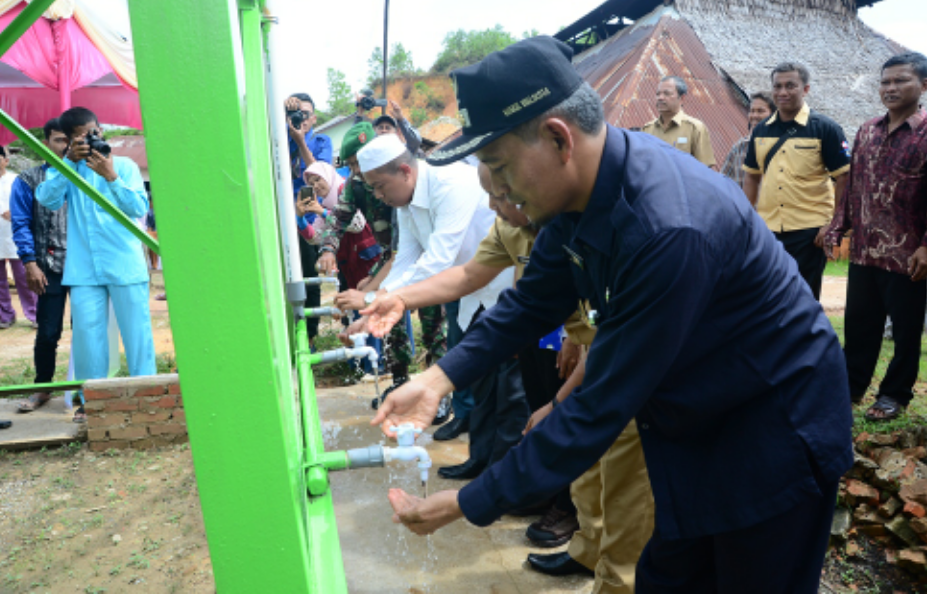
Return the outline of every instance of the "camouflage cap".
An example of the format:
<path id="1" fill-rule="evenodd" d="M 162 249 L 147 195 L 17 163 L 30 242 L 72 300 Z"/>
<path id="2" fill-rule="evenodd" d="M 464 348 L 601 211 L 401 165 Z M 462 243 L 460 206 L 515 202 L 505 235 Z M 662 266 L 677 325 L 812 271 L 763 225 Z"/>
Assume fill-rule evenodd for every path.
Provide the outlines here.
<path id="1" fill-rule="evenodd" d="M 361 122 L 351 127 L 345 134 L 343 138 L 340 150 L 340 157 L 343 163 L 349 158 L 353 156 L 366 144 L 376 137 L 376 133 L 372 125 L 368 122 Z"/>

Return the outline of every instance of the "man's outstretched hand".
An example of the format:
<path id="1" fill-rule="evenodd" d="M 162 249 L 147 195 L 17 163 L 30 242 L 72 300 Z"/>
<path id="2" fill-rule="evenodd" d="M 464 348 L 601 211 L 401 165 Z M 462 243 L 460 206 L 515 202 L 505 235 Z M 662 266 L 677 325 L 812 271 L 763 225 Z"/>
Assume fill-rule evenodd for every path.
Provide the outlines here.
<path id="1" fill-rule="evenodd" d="M 410 495 L 401 489 L 390 489 L 388 495 L 389 500 L 394 510 L 393 523 L 401 523 L 414 533 L 421 536 L 432 534 L 439 529 L 464 516 L 457 501 L 458 491 L 454 490 L 447 490 L 436 493 L 424 499 Z"/>
<path id="2" fill-rule="evenodd" d="M 437 413 L 439 404 L 443 397 L 455 388 L 439 366 L 432 366 L 418 377 L 404 384 L 390 393 L 380 407 L 370 425 L 381 425 L 381 429 L 388 438 L 395 439 L 394 428 L 404 423 L 411 423 L 417 428 L 423 429 L 430 426 Z"/>
<path id="3" fill-rule="evenodd" d="M 401 321 L 406 308 L 403 300 L 394 294 L 387 293 L 377 297 L 367 308 L 360 311 L 361 315 L 368 317 L 368 329 L 374 337 L 381 338 L 387 335 L 394 326 Z"/>

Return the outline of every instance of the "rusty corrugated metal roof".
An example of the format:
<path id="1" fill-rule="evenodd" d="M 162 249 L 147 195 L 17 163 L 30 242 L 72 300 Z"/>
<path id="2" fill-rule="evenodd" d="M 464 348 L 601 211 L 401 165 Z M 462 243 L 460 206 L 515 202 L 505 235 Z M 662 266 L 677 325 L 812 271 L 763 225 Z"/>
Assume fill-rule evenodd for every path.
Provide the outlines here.
<path id="1" fill-rule="evenodd" d="M 744 97 L 726 77 L 715 68 L 707 51 L 692 28 L 684 21 L 669 13 L 657 19 L 646 19 L 574 58 L 574 67 L 599 94 L 602 99 L 606 120 L 613 125 L 625 128 L 639 128 L 658 116 L 655 105 L 657 86 L 663 77 L 673 75 L 682 77 L 690 88 L 684 103 L 684 112 L 703 121 L 709 130 L 716 160 L 720 166 L 735 143 L 747 133 L 747 107 Z M 440 146 L 459 136 L 458 132 L 440 142 Z"/>
<path id="2" fill-rule="evenodd" d="M 683 20 L 667 14 L 659 18 L 656 24 L 643 24 L 629 28 L 577 57 L 575 66 L 582 76 L 595 88 L 602 98 L 607 121 L 614 125 L 626 128 L 640 127 L 658 116 L 655 106 L 656 91 L 661 78 L 671 75 L 680 76 L 688 84 L 689 92 L 684 101 L 684 112 L 703 121 L 709 130 L 716 159 L 720 165 L 734 144 L 747 133 L 747 107 L 743 97 L 726 77 L 715 68 L 704 46 L 692 28 Z"/>

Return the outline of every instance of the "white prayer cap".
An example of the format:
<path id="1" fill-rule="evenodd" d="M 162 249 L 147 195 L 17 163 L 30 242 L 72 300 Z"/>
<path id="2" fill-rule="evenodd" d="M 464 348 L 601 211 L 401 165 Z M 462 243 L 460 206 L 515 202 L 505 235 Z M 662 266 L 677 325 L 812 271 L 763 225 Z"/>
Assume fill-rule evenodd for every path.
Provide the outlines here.
<path id="1" fill-rule="evenodd" d="M 366 173 L 376 169 L 392 161 L 401 155 L 407 152 L 407 148 L 395 134 L 386 134 L 375 138 L 366 144 L 357 154 L 358 162 L 362 173 Z"/>

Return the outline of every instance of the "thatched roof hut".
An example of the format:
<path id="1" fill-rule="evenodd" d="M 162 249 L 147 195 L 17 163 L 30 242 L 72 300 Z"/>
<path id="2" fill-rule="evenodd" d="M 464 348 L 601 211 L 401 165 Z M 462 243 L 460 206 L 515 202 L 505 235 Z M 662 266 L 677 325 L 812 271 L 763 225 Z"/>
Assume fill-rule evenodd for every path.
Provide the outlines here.
<path id="1" fill-rule="evenodd" d="M 584 17 L 554 35 L 572 45 L 577 52 L 573 63 L 602 96 L 609 122 L 626 127 L 636 127 L 655 117 L 654 94 L 658 79 L 671 74 L 684 77 L 692 90 L 686 104 L 687 112 L 706 121 L 712 134 L 716 156 L 722 160 L 735 140 L 746 132 L 746 110 L 748 94 L 770 88 L 770 70 L 782 61 L 802 61 L 812 73 L 809 104 L 842 124 L 850 140 L 861 123 L 884 110 L 877 95 L 881 64 L 892 55 L 906 49 L 869 28 L 858 18 L 857 9 L 880 0 L 608 0 Z"/>

